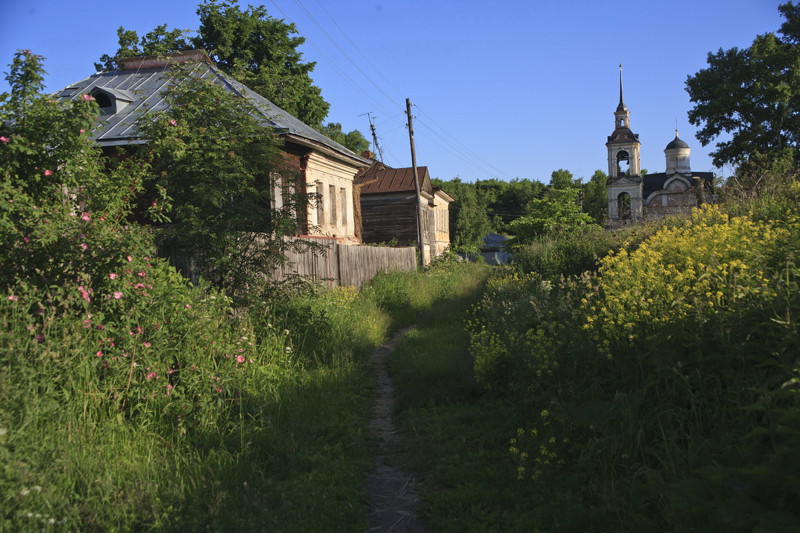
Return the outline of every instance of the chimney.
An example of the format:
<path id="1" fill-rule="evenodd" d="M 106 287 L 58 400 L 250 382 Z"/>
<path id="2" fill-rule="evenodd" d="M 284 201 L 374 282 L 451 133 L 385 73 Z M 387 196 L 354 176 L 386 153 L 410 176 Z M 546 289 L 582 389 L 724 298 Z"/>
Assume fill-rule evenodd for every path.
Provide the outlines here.
<path id="1" fill-rule="evenodd" d="M 211 65 L 211 61 L 205 50 L 197 49 L 169 54 L 162 56 L 156 56 L 140 57 L 121 59 L 122 70 L 135 70 L 151 68 L 163 68 L 175 64 L 194 62 L 205 62 Z"/>

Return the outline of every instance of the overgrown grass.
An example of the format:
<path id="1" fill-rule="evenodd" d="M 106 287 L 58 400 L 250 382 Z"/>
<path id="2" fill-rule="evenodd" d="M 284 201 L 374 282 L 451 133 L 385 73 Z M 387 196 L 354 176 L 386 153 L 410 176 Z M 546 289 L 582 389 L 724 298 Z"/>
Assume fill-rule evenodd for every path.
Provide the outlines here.
<path id="1" fill-rule="evenodd" d="M 367 526 L 365 479 L 372 466 L 373 442 L 367 431 L 374 388 L 368 353 L 390 335 L 392 326 L 405 325 L 451 291 L 473 267 L 460 265 L 434 267 L 427 273 L 386 274 L 361 293 L 346 289 L 308 288 L 281 295 L 263 305 L 233 312 L 224 296 L 208 288 L 190 288 L 163 264 L 153 261 L 130 274 L 152 286 L 146 297 L 121 284 L 122 297 L 106 299 L 97 288 L 86 301 L 76 287 L 67 286 L 48 296 L 22 283 L 0 300 L 0 386 L 4 392 L 0 407 L 0 496 L 0 531 L 198 530 L 231 531 L 359 531 Z M 429 292 L 411 307 L 396 294 L 412 295 L 418 290 Z"/>
<path id="2" fill-rule="evenodd" d="M 503 400 L 484 393 L 476 384 L 473 371 L 473 358 L 469 351 L 469 338 L 464 327 L 468 309 L 481 298 L 484 284 L 482 279 L 472 279 L 461 283 L 461 298 L 434 306 L 418 324 L 418 328 L 408 334 L 390 359 L 390 368 L 397 387 L 399 415 L 406 450 L 405 459 L 409 468 L 423 475 L 425 518 L 431 530 L 444 532 L 537 531 L 537 524 L 548 521 L 541 518 L 555 514 L 568 525 L 570 497 L 550 494 L 548 504 L 536 505 L 543 495 L 533 486 L 516 481 L 516 466 L 508 451 L 508 437 L 525 419 L 525 413 L 516 412 Z"/>
<path id="3" fill-rule="evenodd" d="M 514 476 L 541 496 L 554 495 L 553 505 L 570 509 L 568 523 L 557 510 L 531 524 L 544 530 L 560 529 L 610 531 L 672 530 L 791 531 L 800 525 L 796 479 L 800 466 L 795 453 L 800 416 L 797 392 L 800 339 L 797 326 L 800 236 L 796 202 L 756 201 L 749 210 L 738 204 L 733 210 L 746 216 L 732 217 L 716 206 L 695 212 L 691 218 L 642 229 L 645 237 L 600 260 L 598 273 L 554 281 L 536 273 L 495 278 L 468 325 L 477 381 L 490 397 L 507 403 L 497 416 L 519 421 L 519 427 L 506 433 L 508 454 L 518 464 Z"/>

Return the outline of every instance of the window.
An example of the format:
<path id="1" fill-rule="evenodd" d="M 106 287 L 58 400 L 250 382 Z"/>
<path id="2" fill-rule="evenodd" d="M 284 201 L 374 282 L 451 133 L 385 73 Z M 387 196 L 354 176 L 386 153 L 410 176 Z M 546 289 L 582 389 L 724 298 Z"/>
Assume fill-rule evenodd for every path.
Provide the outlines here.
<path id="1" fill-rule="evenodd" d="M 335 227 L 337 218 L 337 202 L 336 189 L 335 185 L 329 185 L 329 208 L 330 214 L 329 223 L 331 227 Z"/>
<path id="2" fill-rule="evenodd" d="M 622 176 L 629 175 L 630 169 L 630 158 L 629 153 L 623 150 L 618 152 L 616 157 L 617 163 L 617 175 Z"/>
<path id="3" fill-rule="evenodd" d="M 341 216 L 341 224 L 342 228 L 347 228 L 347 192 L 346 188 L 340 188 L 340 202 L 341 210 L 340 208 Z"/>
<path id="4" fill-rule="evenodd" d="M 627 220 L 631 218 L 631 202 L 630 193 L 624 192 L 619 194 L 617 200 L 619 212 L 619 218 L 622 220 Z"/>
<path id="5" fill-rule="evenodd" d="M 316 181 L 316 195 L 315 202 L 316 200 L 317 218 L 317 225 L 322 226 L 325 222 L 324 199 L 324 186 L 321 181 Z"/>
<path id="6" fill-rule="evenodd" d="M 100 109 L 100 113 L 104 115 L 114 113 L 114 108 L 112 100 L 110 96 L 103 92 L 99 91 L 95 91 L 91 94 L 95 99 Z"/>

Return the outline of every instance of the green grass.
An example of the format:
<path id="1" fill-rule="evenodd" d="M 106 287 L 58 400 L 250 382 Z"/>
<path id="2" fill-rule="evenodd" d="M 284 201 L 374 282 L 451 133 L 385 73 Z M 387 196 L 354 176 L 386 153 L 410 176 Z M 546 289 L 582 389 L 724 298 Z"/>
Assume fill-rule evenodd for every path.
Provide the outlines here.
<path id="1" fill-rule="evenodd" d="M 561 523 L 568 531 L 571 526 L 570 511 L 576 501 L 565 492 L 542 494 L 541 486 L 516 480 L 517 466 L 508 450 L 510 438 L 525 421 L 525 416 L 516 412 L 501 400 L 482 393 L 475 383 L 464 324 L 468 310 L 481 296 L 483 281 L 473 279 L 471 283 L 462 283 L 460 298 L 435 305 L 418 323 L 418 328 L 407 335 L 390 360 L 390 368 L 397 387 L 400 423 L 406 449 L 405 462 L 410 469 L 421 474 L 423 479 L 423 513 L 432 532 L 537 531 L 537 523 Z"/>
<path id="2" fill-rule="evenodd" d="M 279 304 L 230 312 L 219 294 L 183 289 L 179 278 L 153 278 L 154 291 L 136 312 L 151 345 L 145 352 L 133 322 L 118 325 L 106 316 L 105 329 L 86 329 L 83 317 L 44 299 L 46 310 L 41 316 L 36 313 L 38 292 L 15 290 L 18 300 L 0 299 L 0 471 L 0 531 L 363 531 L 367 526 L 369 500 L 365 482 L 372 467 L 376 444 L 367 431 L 375 385 L 368 353 L 390 335 L 392 328 L 406 325 L 438 301 L 457 296 L 461 280 L 486 276 L 481 267 L 455 265 L 437 267 L 426 272 L 388 275 L 360 294 L 350 290 L 323 290 L 283 296 Z M 134 350 L 140 365 L 158 370 L 159 379 L 146 380 L 144 367 L 127 392 L 128 363 L 119 369 L 109 355 Z M 169 368 L 179 368 L 173 390 L 165 395 Z M 407 296 L 423 291 L 410 310 Z M 242 352 L 255 362 L 236 362 Z M 121 320 L 134 320 L 122 307 Z M 103 340 L 114 335 L 115 348 Z M 37 340 L 38 331 L 44 331 L 44 343 Z M 103 356 L 95 355 L 102 340 Z"/>

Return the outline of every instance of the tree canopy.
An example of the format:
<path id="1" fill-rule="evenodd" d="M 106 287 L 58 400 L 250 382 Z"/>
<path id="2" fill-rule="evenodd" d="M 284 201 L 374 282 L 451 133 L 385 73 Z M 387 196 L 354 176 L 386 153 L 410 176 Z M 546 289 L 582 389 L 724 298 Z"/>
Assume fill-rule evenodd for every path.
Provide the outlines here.
<path id="1" fill-rule="evenodd" d="M 608 195 L 606 186 L 608 177 L 602 170 L 596 170 L 587 183 L 582 186 L 583 198 L 583 210 L 599 224 L 605 224 L 607 219 L 608 203 Z"/>
<path id="2" fill-rule="evenodd" d="M 479 194 L 475 184 L 464 183 L 458 177 L 448 181 L 434 180 L 434 184 L 443 188 L 443 190 L 455 199 L 449 206 L 450 232 L 451 247 L 458 252 L 477 253 L 482 246 L 484 237 L 493 229 L 488 214 L 488 200 L 486 196 Z"/>
<path id="3" fill-rule="evenodd" d="M 530 214 L 516 219 L 508 225 L 508 229 L 515 237 L 509 245 L 516 246 L 531 242 L 538 237 L 560 230 L 569 229 L 594 223 L 593 219 L 587 214 L 581 211 L 581 207 L 578 200 L 580 190 L 573 188 L 551 189 L 546 197 L 532 200 L 529 206 Z"/>
<path id="4" fill-rule="evenodd" d="M 695 105 L 689 112 L 689 121 L 700 128 L 696 136 L 705 147 L 716 139 L 716 150 L 711 153 L 715 165 L 720 166 L 727 164 L 739 165 L 759 156 L 796 158 L 800 140 L 800 7 L 790 2 L 778 7 L 785 19 L 777 35 L 773 32 L 757 36 L 749 48 L 720 50 L 707 56 L 708 67 L 687 78 L 686 89 Z"/>
<path id="5" fill-rule="evenodd" d="M 320 131 L 330 139 L 342 145 L 357 154 L 369 149 L 370 143 L 359 130 L 355 130 L 345 133 L 342 130 L 342 125 L 339 123 L 329 123 L 321 127 Z"/>
<path id="6" fill-rule="evenodd" d="M 573 186 L 574 184 L 573 177 L 572 173 L 567 170 L 563 169 L 559 169 L 552 172 L 550 181 L 549 186 L 554 189 L 565 189 Z"/>
<path id="7" fill-rule="evenodd" d="M 314 85 L 310 75 L 316 64 L 312 62 L 304 62 L 298 48 L 306 40 L 298 35 L 295 25 L 270 16 L 264 6 L 250 7 L 243 11 L 234 0 L 206 0 L 197 7 L 201 25 L 195 36 L 190 36 L 191 30 L 176 29 L 168 30 L 166 25 L 159 26 L 140 38 L 137 32 L 120 27 L 118 31 L 119 47 L 114 55 L 104 54 L 95 65 L 98 70 L 115 70 L 123 58 L 165 54 L 195 48 L 203 48 L 221 69 L 310 126 L 320 127 L 331 105 L 323 99 L 320 88 Z"/>
<path id="8" fill-rule="evenodd" d="M 155 206 L 164 204 L 164 215 L 172 223 L 160 231 L 162 242 L 185 257 L 191 257 L 204 277 L 215 282 L 235 298 L 253 288 L 253 272 L 266 271 L 283 261 L 286 248 L 293 246 L 283 237 L 301 233 L 301 219 L 296 216 L 308 207 L 309 196 L 295 189 L 293 173 L 285 168 L 279 153 L 280 139 L 259 123 L 246 99 L 234 94 L 210 80 L 192 74 L 193 65 L 188 64 L 169 72 L 175 79 L 164 95 L 169 105 L 164 111 L 142 116 L 136 125 L 150 141 L 142 150 L 141 159 L 151 169 L 145 204 L 152 213 Z M 280 205 L 270 200 L 277 189 L 281 191 Z"/>

